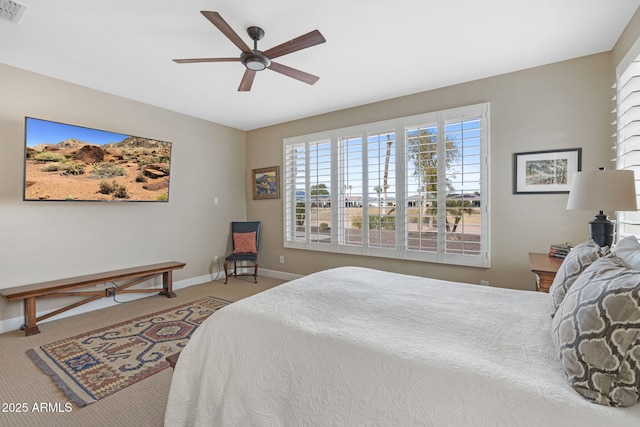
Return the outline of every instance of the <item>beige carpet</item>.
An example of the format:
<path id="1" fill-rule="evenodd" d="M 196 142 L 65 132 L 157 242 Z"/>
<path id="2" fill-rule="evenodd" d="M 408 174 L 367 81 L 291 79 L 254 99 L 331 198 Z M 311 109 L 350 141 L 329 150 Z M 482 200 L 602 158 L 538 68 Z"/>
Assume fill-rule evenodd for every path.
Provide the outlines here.
<path id="1" fill-rule="evenodd" d="M 0 335 L 0 353 L 2 357 L 0 368 L 0 426 L 48 426 L 97 426 L 101 425 L 143 427 L 162 426 L 171 379 L 172 369 L 167 369 L 92 404 L 82 408 L 71 403 L 47 375 L 43 374 L 25 353 L 28 349 L 70 336 L 108 326 L 113 323 L 165 309 L 208 296 L 234 301 L 280 284 L 282 280 L 260 277 L 258 285 L 245 278 L 230 278 L 228 286 L 219 281 L 199 285 L 176 291 L 178 297 L 171 299 L 160 296 L 153 296 L 101 310 L 40 324 L 41 334 L 26 337 L 23 331 L 13 331 Z M 14 412 L 24 408 L 27 412 Z"/>

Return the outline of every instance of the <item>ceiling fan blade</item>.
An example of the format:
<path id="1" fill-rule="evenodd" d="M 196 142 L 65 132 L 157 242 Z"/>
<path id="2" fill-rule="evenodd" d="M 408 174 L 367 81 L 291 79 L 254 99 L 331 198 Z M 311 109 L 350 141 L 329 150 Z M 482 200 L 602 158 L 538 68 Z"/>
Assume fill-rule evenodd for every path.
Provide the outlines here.
<path id="1" fill-rule="evenodd" d="M 256 71 L 248 69 L 246 69 L 240 84 L 238 91 L 250 91 L 256 74 Z"/>
<path id="2" fill-rule="evenodd" d="M 228 38 L 243 52 L 249 54 L 254 53 L 249 47 L 221 16 L 218 12 L 208 11 L 201 11 L 202 14 L 215 26 Z"/>
<path id="3" fill-rule="evenodd" d="M 326 40 L 318 30 L 314 30 L 308 33 L 269 49 L 263 52 L 265 55 L 271 59 L 300 50 L 326 42 Z"/>
<path id="4" fill-rule="evenodd" d="M 213 62 L 236 62 L 240 61 L 240 59 L 236 57 L 237 58 L 201 58 L 179 59 L 173 59 L 174 62 L 179 63 L 190 63 Z"/>
<path id="5" fill-rule="evenodd" d="M 319 77 L 302 71 L 297 69 L 292 68 L 272 61 L 268 68 L 272 70 L 287 76 L 298 80 L 308 84 L 312 85 L 318 81 Z"/>

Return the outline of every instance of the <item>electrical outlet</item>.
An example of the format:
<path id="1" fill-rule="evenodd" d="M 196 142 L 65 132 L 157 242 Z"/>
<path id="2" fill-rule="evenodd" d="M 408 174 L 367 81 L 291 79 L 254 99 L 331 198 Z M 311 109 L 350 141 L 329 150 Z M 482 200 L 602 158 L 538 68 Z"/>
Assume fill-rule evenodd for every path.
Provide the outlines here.
<path id="1" fill-rule="evenodd" d="M 280 264 L 284 264 L 285 260 L 284 262 L 284 255 L 280 255 L 279 258 L 279 262 Z"/>
<path id="2" fill-rule="evenodd" d="M 216 262 L 220 261 L 219 260 L 219 256 L 214 256 L 214 257 L 213 261 Z"/>
<path id="3" fill-rule="evenodd" d="M 486 286 L 490 286 L 490 282 L 487 280 L 481 280 L 480 283 L 480 285 Z"/>

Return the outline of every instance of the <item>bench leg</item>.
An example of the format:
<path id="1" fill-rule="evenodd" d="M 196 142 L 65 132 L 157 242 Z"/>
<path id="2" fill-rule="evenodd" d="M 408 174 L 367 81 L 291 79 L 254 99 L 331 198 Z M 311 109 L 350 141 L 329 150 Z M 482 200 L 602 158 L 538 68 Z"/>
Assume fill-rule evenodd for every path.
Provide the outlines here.
<path id="1" fill-rule="evenodd" d="M 160 292 L 160 295 L 164 295 L 168 297 L 169 298 L 173 298 L 177 296 L 175 292 L 172 289 L 172 271 L 168 271 L 163 273 L 163 290 L 164 291 Z"/>
<path id="2" fill-rule="evenodd" d="M 180 355 L 180 352 L 177 352 L 170 356 L 166 357 L 166 360 L 169 364 L 171 368 L 175 368 L 177 362 Z"/>
<path id="3" fill-rule="evenodd" d="M 36 301 L 34 297 L 24 299 L 24 308 L 25 324 L 20 328 L 25 330 L 26 336 L 34 335 L 40 333 L 39 329 L 36 322 Z"/>

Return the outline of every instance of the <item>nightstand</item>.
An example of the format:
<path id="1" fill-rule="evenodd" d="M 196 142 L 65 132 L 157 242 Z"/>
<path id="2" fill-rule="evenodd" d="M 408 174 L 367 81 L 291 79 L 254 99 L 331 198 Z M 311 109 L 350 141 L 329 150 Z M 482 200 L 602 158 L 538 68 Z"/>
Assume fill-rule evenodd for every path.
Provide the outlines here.
<path id="1" fill-rule="evenodd" d="M 529 254 L 530 268 L 532 272 L 536 274 L 536 290 L 542 292 L 549 292 L 549 289 L 552 284 L 556 274 L 560 267 L 563 261 L 563 258 L 554 257 L 544 253 L 534 253 L 530 252 Z"/>

